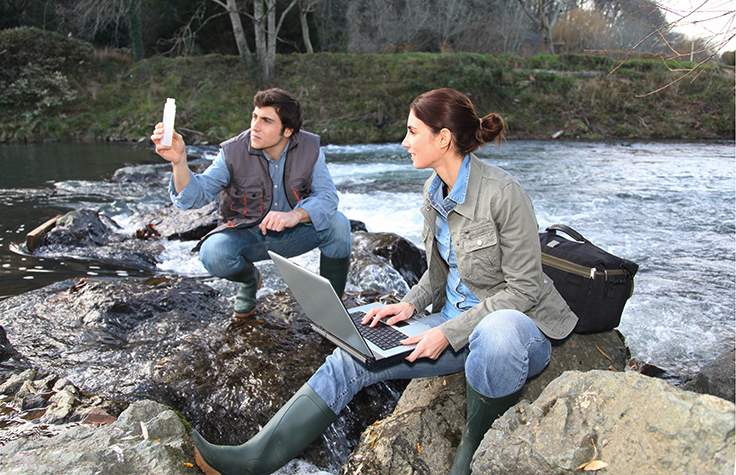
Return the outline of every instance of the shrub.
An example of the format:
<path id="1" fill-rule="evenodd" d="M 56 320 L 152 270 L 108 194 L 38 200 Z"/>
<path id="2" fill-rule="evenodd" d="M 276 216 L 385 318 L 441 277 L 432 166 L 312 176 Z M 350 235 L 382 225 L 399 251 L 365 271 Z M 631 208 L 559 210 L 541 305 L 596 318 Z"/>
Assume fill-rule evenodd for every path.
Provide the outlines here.
<path id="1" fill-rule="evenodd" d="M 66 38 L 57 34 L 34 28 L 24 27 L 0 31 L 0 110 L 3 116 L 3 135 L 8 135 L 10 129 L 14 137 L 33 137 L 33 130 L 39 126 L 39 118 L 59 107 L 71 102 L 77 97 L 75 75 L 82 75 L 90 61 L 92 50 L 91 46 L 80 40 Z"/>

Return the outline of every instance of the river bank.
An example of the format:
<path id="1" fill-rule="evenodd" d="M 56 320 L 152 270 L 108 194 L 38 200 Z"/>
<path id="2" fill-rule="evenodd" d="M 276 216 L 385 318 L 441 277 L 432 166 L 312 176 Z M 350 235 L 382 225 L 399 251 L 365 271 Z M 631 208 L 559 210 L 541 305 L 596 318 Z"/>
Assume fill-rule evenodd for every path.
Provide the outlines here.
<path id="1" fill-rule="evenodd" d="M 84 42 L 29 28 L 0 32 L 3 67 L 0 97 L 0 142 L 11 143 L 34 141 L 145 141 L 160 118 L 167 96 L 177 99 L 176 126 L 189 144 L 216 144 L 249 127 L 252 94 L 265 87 L 281 87 L 297 95 L 305 108 L 305 128 L 322 136 L 323 144 L 397 143 L 403 138 L 408 105 L 418 94 L 439 87 L 453 87 L 469 95 L 480 113 L 497 112 L 507 121 L 509 138 L 650 139 L 734 139 L 734 67 L 713 62 L 696 76 L 683 78 L 683 69 L 695 65 L 667 64 L 661 59 L 630 59 L 624 62 L 605 56 L 570 55 L 519 57 L 453 53 L 355 54 L 298 54 L 277 56 L 275 76 L 266 84 L 259 82 L 251 59 L 216 55 L 172 58 L 156 57 L 134 62 L 130 56 L 118 51 L 95 51 Z"/>

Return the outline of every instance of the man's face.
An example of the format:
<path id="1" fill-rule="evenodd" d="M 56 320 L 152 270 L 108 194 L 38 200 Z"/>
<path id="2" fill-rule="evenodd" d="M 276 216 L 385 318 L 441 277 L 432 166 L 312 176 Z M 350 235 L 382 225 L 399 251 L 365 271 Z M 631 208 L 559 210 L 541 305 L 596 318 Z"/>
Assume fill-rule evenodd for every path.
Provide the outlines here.
<path id="1" fill-rule="evenodd" d="M 282 134 L 282 123 L 276 111 L 273 107 L 255 107 L 252 114 L 251 125 L 251 146 L 255 149 L 262 150 L 266 152 L 270 158 L 276 160 L 279 156 L 292 134 L 293 130 L 289 128 L 284 129 Z M 272 154 L 277 152 L 276 157 Z"/>

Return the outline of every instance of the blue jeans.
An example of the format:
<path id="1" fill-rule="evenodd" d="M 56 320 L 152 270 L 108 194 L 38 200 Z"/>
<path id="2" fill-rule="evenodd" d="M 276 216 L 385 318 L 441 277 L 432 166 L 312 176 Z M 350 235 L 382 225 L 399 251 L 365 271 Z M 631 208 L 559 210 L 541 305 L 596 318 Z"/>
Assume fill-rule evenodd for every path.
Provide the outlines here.
<path id="1" fill-rule="evenodd" d="M 350 255 L 351 247 L 350 221 L 340 212 L 336 212 L 331 219 L 329 229 L 317 232 L 311 223 L 302 223 L 292 228 L 287 228 L 280 232 L 268 231 L 265 236 L 257 226 L 227 230 L 213 234 L 203 241 L 199 252 L 202 264 L 211 275 L 222 278 L 227 278 L 237 274 L 251 263 L 270 259 L 266 251 L 270 250 L 286 257 L 298 256 L 318 247 L 324 256 L 332 258 L 343 258 Z"/>
<path id="2" fill-rule="evenodd" d="M 538 374 L 549 364 L 551 353 L 551 342 L 537 327 L 531 319 L 522 313 L 514 310 L 499 310 L 488 315 L 479 323 L 469 338 L 469 344 L 456 353 L 450 346 L 435 360 L 423 358 L 411 363 L 405 360 L 392 366 L 370 369 L 339 348 L 330 355 L 308 382 L 310 386 L 337 415 L 362 388 L 383 381 L 395 379 L 407 379 L 450 374 L 465 370 L 467 380 L 474 389 L 488 397 L 497 398 L 511 394 L 521 389 L 528 378 Z"/>

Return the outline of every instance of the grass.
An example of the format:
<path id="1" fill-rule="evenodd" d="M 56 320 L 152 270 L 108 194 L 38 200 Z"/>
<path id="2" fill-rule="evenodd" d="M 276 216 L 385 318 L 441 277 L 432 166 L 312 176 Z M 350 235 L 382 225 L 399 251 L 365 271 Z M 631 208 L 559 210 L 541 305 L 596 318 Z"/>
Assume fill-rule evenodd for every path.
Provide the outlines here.
<path id="1" fill-rule="evenodd" d="M 38 103 L 14 105 L 7 94 L 0 104 L 0 141 L 15 142 L 42 140 L 144 140 L 160 119 L 167 96 L 177 99 L 177 130 L 183 132 L 188 143 L 218 143 L 248 128 L 253 94 L 261 88 L 277 86 L 290 91 L 299 97 L 305 110 L 305 128 L 321 135 L 324 143 L 363 143 L 398 142 L 403 138 L 409 103 L 420 93 L 439 87 L 453 87 L 471 97 L 479 114 L 498 112 L 508 123 L 511 137 L 547 138 L 562 129 L 568 138 L 734 139 L 734 68 L 714 63 L 693 80 L 686 78 L 650 96 L 640 97 L 675 81 L 684 73 L 670 70 L 661 60 L 630 59 L 610 75 L 619 62 L 606 57 L 578 55 L 540 56 L 529 58 L 458 53 L 437 54 L 417 53 L 356 55 L 325 53 L 277 56 L 275 74 L 268 84 L 258 84 L 255 65 L 239 58 L 216 55 L 175 58 L 155 57 L 134 63 L 128 55 L 108 50 L 90 53 L 79 72 L 67 64 L 63 78 L 37 80 L 39 85 L 57 83 L 74 89 L 48 106 Z M 375 127 L 386 116 L 385 127 Z M 75 51 L 86 51 L 75 43 Z M 574 73 L 595 71 L 597 75 Z"/>

